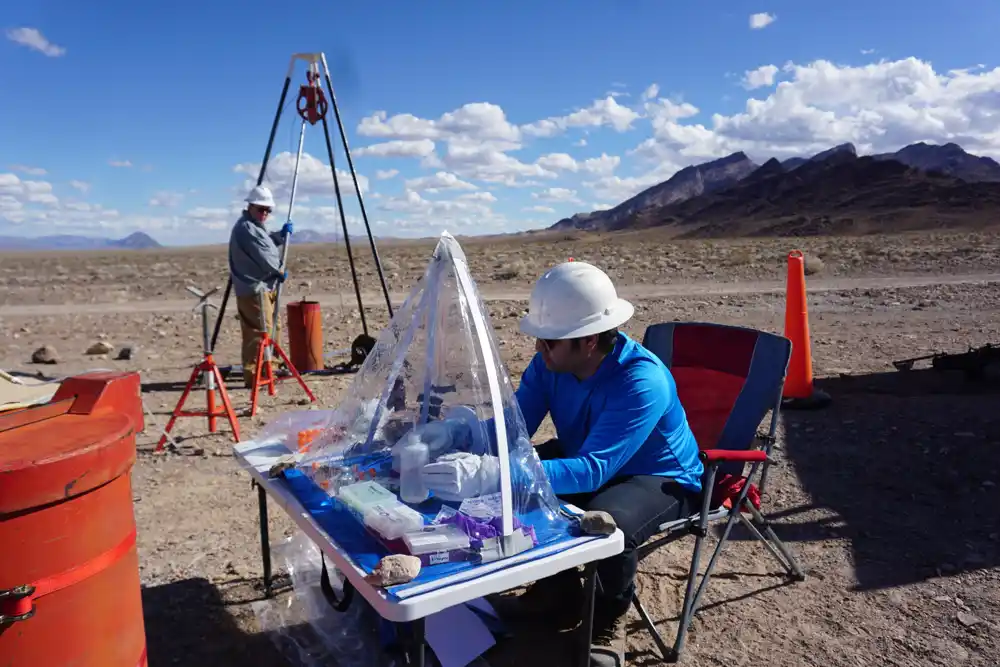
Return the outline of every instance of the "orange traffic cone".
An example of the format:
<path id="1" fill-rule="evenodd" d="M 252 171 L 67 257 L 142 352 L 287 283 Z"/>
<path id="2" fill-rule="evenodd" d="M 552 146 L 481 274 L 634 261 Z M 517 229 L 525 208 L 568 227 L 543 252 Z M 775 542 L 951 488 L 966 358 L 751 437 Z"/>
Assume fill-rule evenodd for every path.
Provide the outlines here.
<path id="1" fill-rule="evenodd" d="M 815 409 L 824 407 L 830 403 L 831 397 L 824 391 L 814 388 L 805 281 L 804 258 L 802 251 L 794 250 L 788 254 L 788 268 L 785 323 L 785 335 L 792 343 L 792 350 L 783 391 L 783 407 L 795 409 Z"/>

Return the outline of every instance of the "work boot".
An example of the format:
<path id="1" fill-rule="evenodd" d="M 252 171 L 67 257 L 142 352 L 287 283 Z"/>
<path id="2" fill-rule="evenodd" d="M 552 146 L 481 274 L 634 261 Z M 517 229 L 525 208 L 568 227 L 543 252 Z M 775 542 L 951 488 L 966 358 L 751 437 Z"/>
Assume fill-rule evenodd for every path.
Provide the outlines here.
<path id="1" fill-rule="evenodd" d="M 628 613 L 624 613 L 619 616 L 611 618 L 600 618 L 595 615 L 590 652 L 590 667 L 624 667 L 627 635 L 626 621 Z"/>
<path id="2" fill-rule="evenodd" d="M 521 596 L 503 596 L 490 601 L 502 620 L 509 621 L 538 621 L 542 619 L 554 624 L 557 629 L 568 629 L 579 621 L 579 610 L 583 605 L 583 586 L 577 572 L 573 570 L 534 582 Z"/>

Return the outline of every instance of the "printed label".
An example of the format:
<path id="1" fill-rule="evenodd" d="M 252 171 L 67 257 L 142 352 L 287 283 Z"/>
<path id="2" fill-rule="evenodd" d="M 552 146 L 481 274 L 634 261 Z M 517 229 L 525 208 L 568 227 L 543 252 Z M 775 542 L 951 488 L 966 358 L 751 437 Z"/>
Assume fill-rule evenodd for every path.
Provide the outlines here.
<path id="1" fill-rule="evenodd" d="M 449 561 L 449 556 L 448 552 L 438 552 L 430 554 L 429 559 L 429 563 L 433 565 L 445 563 Z"/>

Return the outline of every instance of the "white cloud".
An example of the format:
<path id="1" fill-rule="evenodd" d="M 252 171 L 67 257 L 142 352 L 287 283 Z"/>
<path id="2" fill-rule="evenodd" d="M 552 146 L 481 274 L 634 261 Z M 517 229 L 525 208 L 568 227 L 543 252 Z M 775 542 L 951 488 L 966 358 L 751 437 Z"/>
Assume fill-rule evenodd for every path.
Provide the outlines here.
<path id="1" fill-rule="evenodd" d="M 120 168 L 129 168 L 133 167 L 133 163 L 129 160 L 109 160 L 108 164 L 113 167 Z"/>
<path id="2" fill-rule="evenodd" d="M 83 194 L 87 194 L 91 188 L 91 184 L 87 182 L 79 180 L 70 180 L 69 185 Z"/>
<path id="3" fill-rule="evenodd" d="M 645 100 L 655 99 L 659 94 L 659 88 L 658 84 L 654 83 L 649 85 L 642 95 L 642 99 Z"/>
<path id="4" fill-rule="evenodd" d="M 585 159 L 580 162 L 566 153 L 551 153 L 542 156 L 535 161 L 537 165 L 547 170 L 556 171 L 578 172 L 582 171 L 594 174 L 607 174 L 613 172 L 621 162 L 621 158 L 617 156 L 608 156 L 605 152 L 598 157 Z"/>
<path id="5" fill-rule="evenodd" d="M 619 132 L 624 132 L 632 128 L 632 124 L 639 118 L 640 114 L 628 107 L 618 103 L 614 97 L 609 96 L 603 99 L 595 100 L 590 107 L 578 110 L 568 115 L 559 117 L 552 117 L 523 126 L 524 132 L 529 135 L 539 137 L 551 137 L 560 134 L 569 128 L 578 127 L 597 127 L 608 126 Z"/>
<path id="6" fill-rule="evenodd" d="M 861 51 L 860 51 L 862 55 L 871 55 L 875 53 L 877 51 L 874 49 L 861 49 Z"/>
<path id="7" fill-rule="evenodd" d="M 580 139 L 576 141 L 573 145 L 579 147 L 585 147 L 587 144 L 587 140 L 584 138 L 580 138 Z"/>
<path id="8" fill-rule="evenodd" d="M 773 23 L 776 20 L 777 16 L 764 12 L 766 13 L 758 13 L 752 14 L 749 18 L 749 27 L 754 30 L 762 29 Z"/>
<path id="9" fill-rule="evenodd" d="M 20 179 L 15 173 L 2 173 L 0 177 L 0 195 L 11 197 L 21 204 L 42 204 L 48 206 L 53 206 L 59 203 L 58 198 L 54 195 L 51 183 L 45 181 L 27 180 Z"/>
<path id="10" fill-rule="evenodd" d="M 47 170 L 43 168 L 17 164 L 9 165 L 10 170 L 33 176 L 43 176 L 47 174 Z"/>
<path id="11" fill-rule="evenodd" d="M 490 145 L 481 145 L 477 146 L 464 143 L 453 143 L 449 142 L 443 156 L 425 160 L 424 167 L 444 167 L 464 177 L 513 186 L 524 185 L 520 179 L 541 178 L 558 178 L 556 173 L 537 164 L 527 164 Z"/>
<path id="12" fill-rule="evenodd" d="M 43 54 L 49 57 L 60 57 L 66 53 L 66 49 L 50 42 L 38 29 L 30 27 L 21 27 L 19 28 L 11 29 L 6 32 L 7 39 L 13 42 Z"/>
<path id="13" fill-rule="evenodd" d="M 184 197 L 183 193 L 168 191 L 157 191 L 147 204 L 151 207 L 161 207 L 170 208 L 178 206 L 182 201 Z"/>
<path id="14" fill-rule="evenodd" d="M 410 190 L 417 191 L 424 191 L 432 193 L 436 193 L 442 190 L 456 189 L 463 190 L 472 190 L 477 189 L 476 185 L 462 180 L 453 173 L 443 171 L 439 171 L 430 176 L 409 179 L 405 181 L 405 187 Z"/>
<path id="15" fill-rule="evenodd" d="M 532 197 L 544 201 L 570 203 L 582 203 L 578 196 L 576 191 L 568 188 L 556 187 L 551 187 L 539 192 L 532 193 Z"/>
<path id="16" fill-rule="evenodd" d="M 8 223 L 38 229 L 84 227 L 108 227 L 119 215 L 117 210 L 107 209 L 99 205 L 75 201 L 64 201 L 55 195 L 51 182 L 35 180 L 25 180 L 12 173 L 0 173 L 0 218 Z"/>
<path id="17" fill-rule="evenodd" d="M 415 158 L 425 157 L 433 153 L 436 144 L 428 139 L 418 139 L 416 140 L 395 140 L 366 146 L 353 151 L 357 156 L 363 156 Z"/>
<path id="18" fill-rule="evenodd" d="M 535 212 L 549 214 L 554 214 L 556 210 L 548 206 L 536 205 L 534 206 L 526 207 L 521 210 L 528 212 Z"/>
<path id="19" fill-rule="evenodd" d="M 505 217 L 493 211 L 490 205 L 491 201 L 483 198 L 460 197 L 453 200 L 425 199 L 417 192 L 407 189 L 402 196 L 389 198 L 379 205 L 379 209 L 405 217 L 396 219 L 394 225 L 405 228 L 426 230 L 432 235 L 450 227 L 468 228 L 467 233 L 490 233 L 505 228 L 508 224 Z"/>
<path id="20" fill-rule="evenodd" d="M 390 169 L 388 170 L 377 170 L 375 173 L 376 179 L 381 180 L 385 180 L 392 179 L 400 173 L 397 169 Z"/>
<path id="21" fill-rule="evenodd" d="M 326 163 L 304 151 L 299 166 L 296 195 L 297 202 L 301 201 L 300 197 L 335 197 L 335 192 L 331 167 Z M 268 163 L 264 181 L 271 189 L 276 199 L 285 201 L 289 198 L 297 156 L 287 150 L 271 157 Z M 255 185 L 260 168 L 260 163 L 240 163 L 233 168 L 234 172 L 248 176 L 239 192 L 246 193 Z M 342 196 L 352 195 L 356 193 L 350 172 L 337 169 L 338 184 Z M 369 190 L 368 178 L 358 173 L 358 182 L 363 194 Z"/>
<path id="22" fill-rule="evenodd" d="M 746 71 L 742 80 L 742 86 L 748 90 L 751 90 L 767 86 L 772 86 L 779 69 L 776 65 L 765 65 L 752 70 Z"/>
<path id="23" fill-rule="evenodd" d="M 458 196 L 458 199 L 463 200 L 467 200 L 487 202 L 495 202 L 499 200 L 491 193 L 486 191 L 478 191 L 480 192 L 466 193 Z"/>
<path id="24" fill-rule="evenodd" d="M 421 119 L 410 114 L 398 114 L 388 118 L 386 111 L 379 111 L 363 119 L 357 127 L 357 132 L 363 136 L 400 140 L 432 140 L 486 142 L 493 142 L 497 145 L 512 148 L 518 147 L 521 137 L 520 129 L 508 122 L 502 108 L 492 103 L 481 102 L 465 104 L 458 109 L 444 114 L 436 120 Z"/>

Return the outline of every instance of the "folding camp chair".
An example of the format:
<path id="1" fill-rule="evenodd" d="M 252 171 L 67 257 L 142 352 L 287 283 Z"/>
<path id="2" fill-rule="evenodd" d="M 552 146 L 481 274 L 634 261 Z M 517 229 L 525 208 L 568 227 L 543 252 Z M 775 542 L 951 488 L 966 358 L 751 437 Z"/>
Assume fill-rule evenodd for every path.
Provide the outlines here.
<path id="1" fill-rule="evenodd" d="M 701 510 L 689 517 L 660 525 L 656 536 L 638 549 L 640 560 L 663 545 L 692 533 L 696 538 L 676 640 L 669 649 L 635 593 L 632 602 L 666 662 L 677 662 L 684 645 L 685 637 L 720 554 L 736 521 L 742 522 L 778 561 L 792 580 L 803 580 L 803 572 L 758 509 L 759 499 L 751 482 L 762 465 L 761 484 L 763 488 L 777 425 L 785 376 L 792 344 L 787 338 L 742 327 L 704 323 L 665 323 L 649 326 L 644 335 L 643 344 L 669 367 L 677 385 L 678 394 L 699 447 L 705 468 Z M 709 524 L 725 520 L 725 528 L 701 581 L 696 588 L 702 546 Z M 768 434 L 760 434 L 757 430 L 768 410 L 772 410 Z M 750 464 L 749 474 L 743 475 L 746 464 Z"/>

